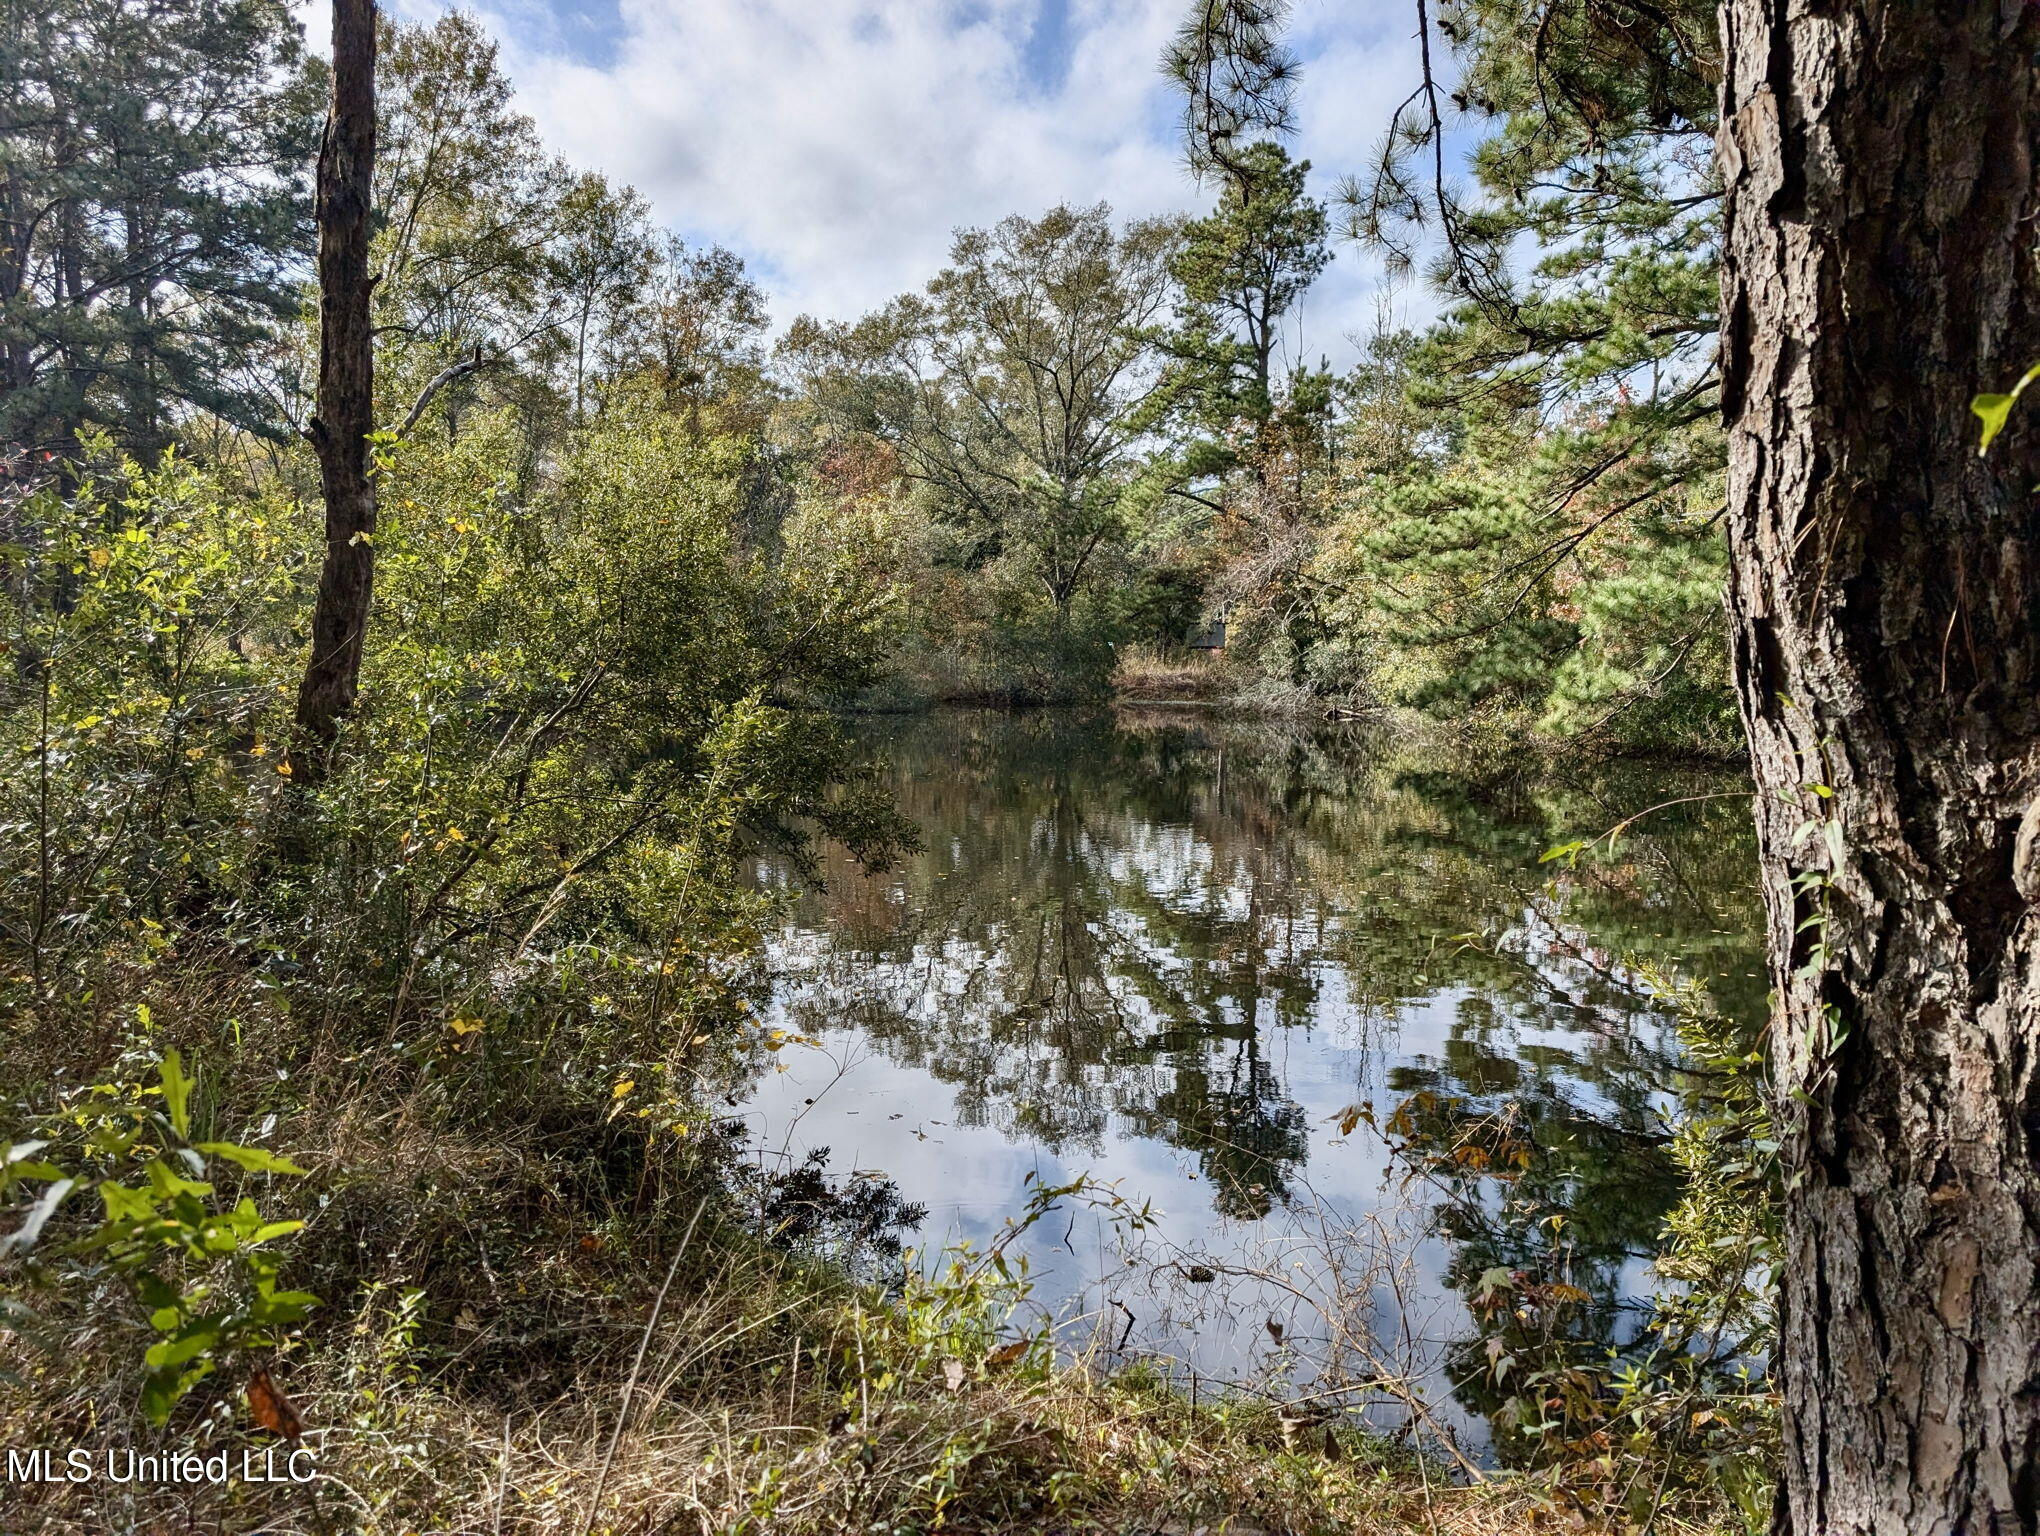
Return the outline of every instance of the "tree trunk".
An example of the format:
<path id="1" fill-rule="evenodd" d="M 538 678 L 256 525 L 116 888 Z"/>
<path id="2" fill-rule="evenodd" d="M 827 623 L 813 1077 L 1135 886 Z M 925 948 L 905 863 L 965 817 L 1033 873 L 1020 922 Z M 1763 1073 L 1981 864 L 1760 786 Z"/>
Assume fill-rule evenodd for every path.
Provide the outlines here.
<path id="1" fill-rule="evenodd" d="M 315 414 L 308 430 L 319 459 L 325 512 L 326 546 L 312 626 L 311 652 L 297 698 L 296 723 L 302 750 L 292 764 L 302 783 L 322 775 L 342 718 L 354 705 L 372 594 L 377 506 L 368 438 L 374 430 L 370 250 L 371 189 L 375 146 L 375 9 L 373 0 L 333 0 L 333 79 L 331 107 L 319 154 L 316 201 L 321 347 Z"/>
<path id="2" fill-rule="evenodd" d="M 1726 193 L 1722 358 L 1730 456 L 1731 641 L 1752 754 L 1777 1012 L 1774 1041 L 1787 1195 L 1779 1357 L 1786 1428 L 1778 1528 L 1809 1536 L 2013 1533 L 2040 1530 L 2040 895 L 2040 425 L 2026 416 L 1982 459 L 1971 395 L 2005 388 L 2040 356 L 2035 263 L 2040 11 L 2020 0 L 1725 0 L 1721 166 Z"/>
<path id="3" fill-rule="evenodd" d="M 153 464 L 169 444 L 161 429 L 157 383 L 153 311 L 155 284 L 153 277 L 137 275 L 126 283 L 126 311 L 125 366 L 121 377 L 126 450 L 142 464 Z M 140 274 L 148 265 L 148 241 L 142 208 L 131 204 L 122 213 L 127 269 Z"/>

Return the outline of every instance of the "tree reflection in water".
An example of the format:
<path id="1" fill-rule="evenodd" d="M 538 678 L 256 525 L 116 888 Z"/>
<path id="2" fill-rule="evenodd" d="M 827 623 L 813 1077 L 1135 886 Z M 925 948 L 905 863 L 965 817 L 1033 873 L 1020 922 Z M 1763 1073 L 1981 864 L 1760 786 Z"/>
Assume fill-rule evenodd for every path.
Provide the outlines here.
<path id="1" fill-rule="evenodd" d="M 955 1119 L 1078 1161 L 1116 1139 L 1143 1138 L 1192 1154 L 1220 1217 L 1253 1222 L 1289 1198 L 1310 1157 L 1340 1155 L 1294 1096 L 1282 1063 L 1299 1037 L 1355 1054 L 1354 1099 L 1431 1094 L 1482 1115 L 1508 1103 L 1540 1149 L 1538 1209 L 1566 1208 L 1582 1286 L 1612 1309 L 1629 1260 L 1650 1251 L 1671 1190 L 1660 1116 L 1679 1091 L 1679 1053 L 1669 1017 L 1637 979 L 1638 961 L 1702 980 L 1730 1014 L 1757 1016 L 1763 996 L 1747 807 L 1734 774 L 1631 763 L 1534 764 L 1520 757 L 1397 743 L 1352 727 L 1299 729 L 1178 712 L 956 713 L 864 724 L 926 846 L 900 870 L 867 878 L 845 857 L 825 862 L 826 889 L 801 893 L 790 909 L 781 1000 L 789 1025 L 805 1033 L 851 1029 L 892 1062 L 927 1073 L 953 1090 Z M 1458 1286 L 1496 1264 L 1534 1268 L 1541 1228 L 1510 1225 L 1511 1201 L 1489 1201 L 1485 1217 L 1445 1216 Z M 1611 857 L 1569 868 L 1538 862 L 1546 849 L 1676 799 L 1634 826 Z M 1411 1050 L 1401 1036 L 1412 1010 L 1444 1007 L 1452 1020 L 1439 1049 Z M 791 884 L 790 870 L 767 864 L 760 877 Z"/>

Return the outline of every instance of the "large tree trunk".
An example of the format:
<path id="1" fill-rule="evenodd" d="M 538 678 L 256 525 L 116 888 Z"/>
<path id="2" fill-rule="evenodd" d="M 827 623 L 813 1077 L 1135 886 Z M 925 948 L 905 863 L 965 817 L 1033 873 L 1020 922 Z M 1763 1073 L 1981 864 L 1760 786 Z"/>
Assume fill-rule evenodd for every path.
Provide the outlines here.
<path id="1" fill-rule="evenodd" d="M 2040 430 L 2029 415 L 1981 459 L 1971 395 L 2003 388 L 2040 357 L 2035 263 L 2040 11 L 2021 0 L 1726 0 L 1721 161 L 1726 190 L 1723 361 L 1730 435 L 1731 638 L 1753 758 L 1777 1011 L 1775 1043 L 1787 1192 L 1780 1356 L 1786 1436 L 1780 1527 L 1808 1536 L 2014 1533 L 2040 1530 L 2040 836 Z"/>
<path id="2" fill-rule="evenodd" d="M 297 699 L 296 723 L 304 750 L 293 759 L 301 781 L 322 774 L 341 719 L 354 705 L 372 595 L 377 508 L 368 437 L 374 430 L 373 351 L 369 262 L 371 198 L 376 122 L 375 94 L 376 20 L 373 0 L 333 0 L 333 78 L 331 108 L 319 155 L 316 201 L 321 348 L 315 412 L 309 431 L 319 459 L 325 510 L 326 548 L 312 625 L 311 651 Z"/>

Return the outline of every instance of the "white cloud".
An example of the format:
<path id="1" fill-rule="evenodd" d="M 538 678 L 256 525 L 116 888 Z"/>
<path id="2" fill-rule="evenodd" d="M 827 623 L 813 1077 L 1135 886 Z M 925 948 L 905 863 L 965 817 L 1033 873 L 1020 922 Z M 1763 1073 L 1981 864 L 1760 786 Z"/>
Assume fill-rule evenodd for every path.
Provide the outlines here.
<path id="1" fill-rule="evenodd" d="M 1183 0 L 625 0 L 595 64 L 571 56 L 560 19 L 519 0 L 495 0 L 482 14 L 503 44 L 504 64 L 545 139 L 570 159 L 635 185 L 651 199 L 657 217 L 693 240 L 722 242 L 745 256 L 771 292 L 775 315 L 855 316 L 924 281 L 942 263 L 953 229 L 1068 202 L 1109 201 L 1123 217 L 1195 208 L 1205 200 L 1182 171 L 1173 137 L 1175 104 L 1156 61 L 1185 8 Z M 1307 61 L 1300 152 L 1313 159 L 1322 188 L 1363 163 L 1415 66 L 1407 15 L 1394 0 L 1306 0 L 1296 34 Z M 1367 259 L 1344 247 L 1305 316 L 1307 352 L 1351 356 L 1341 337 L 1372 326 L 1379 275 Z M 1045 8 L 1063 21 L 1062 50 L 1029 48 Z M 1068 66 L 1043 79 L 1044 54 Z M 586 13 L 570 19 L 585 35 Z"/>

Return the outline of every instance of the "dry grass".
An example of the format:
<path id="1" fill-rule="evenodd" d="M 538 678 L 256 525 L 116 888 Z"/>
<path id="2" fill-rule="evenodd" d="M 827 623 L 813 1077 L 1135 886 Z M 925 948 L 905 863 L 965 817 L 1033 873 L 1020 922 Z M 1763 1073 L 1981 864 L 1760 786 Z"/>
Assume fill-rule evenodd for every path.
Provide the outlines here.
<path id="1" fill-rule="evenodd" d="M 1232 686 L 1222 654 L 1210 651 L 1164 650 L 1140 646 L 1126 646 L 1119 653 L 1112 680 L 1114 691 L 1121 699 L 1131 702 L 1216 699 L 1227 695 Z"/>
<path id="2" fill-rule="evenodd" d="M 1531 1484 L 1502 1476 L 1471 1484 L 1342 1418 L 1289 1419 L 1269 1400 L 1244 1394 L 1192 1403 L 1152 1372 L 1059 1353 L 1043 1336 L 1008 1337 L 1011 1296 L 970 1263 L 886 1299 L 816 1260 L 785 1254 L 711 1218 L 652 1224 L 673 1250 L 662 1265 L 655 1247 L 609 1257 L 624 1285 L 588 1285 L 587 1350 L 571 1375 L 476 1367 L 517 1348 L 563 1352 L 560 1338 L 532 1338 L 514 1307 L 438 1320 L 422 1294 L 375 1282 L 363 1289 L 346 1317 L 275 1366 L 301 1411 L 324 1478 L 310 1487 L 16 1487 L 6 1507 L 7 1536 L 99 1536 L 116 1532 L 395 1536 L 431 1531 L 549 1536 L 832 1536 L 848 1532 L 1161 1532 L 1285 1536 L 1501 1536 L 1543 1526 L 1552 1515 Z M 119 1411 L 131 1381 L 85 1378 L 48 1356 L 26 1395 L 10 1394 L 4 1430 L 10 1445 L 92 1443 L 123 1437 L 133 1416 Z M 230 1455 L 264 1442 L 231 1394 L 162 1437 L 179 1448 Z"/>

